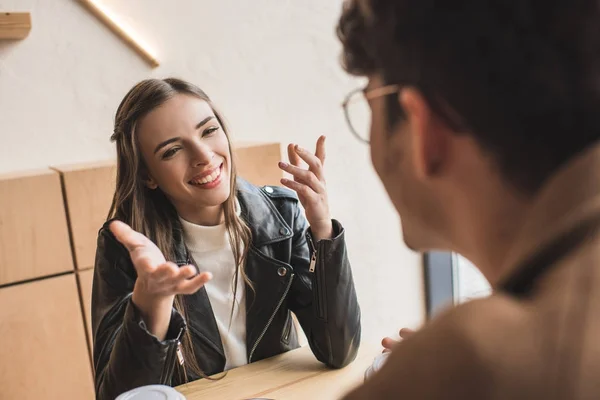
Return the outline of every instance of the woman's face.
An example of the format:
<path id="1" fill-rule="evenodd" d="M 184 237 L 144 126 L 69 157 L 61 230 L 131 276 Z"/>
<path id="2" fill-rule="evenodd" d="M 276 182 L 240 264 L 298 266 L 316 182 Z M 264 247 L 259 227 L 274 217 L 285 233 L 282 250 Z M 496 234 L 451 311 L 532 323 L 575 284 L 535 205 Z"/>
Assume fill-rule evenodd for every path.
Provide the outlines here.
<path id="1" fill-rule="evenodd" d="M 148 178 L 146 184 L 150 189 L 160 188 L 170 200 L 181 217 L 189 221 L 199 223 L 219 223 L 212 220 L 215 215 L 220 219 L 221 206 L 230 195 L 231 156 L 229 149 L 229 141 L 211 107 L 206 101 L 190 95 L 178 94 L 152 111 L 141 120 L 137 128 L 137 132 L 140 150 L 148 170 Z"/>

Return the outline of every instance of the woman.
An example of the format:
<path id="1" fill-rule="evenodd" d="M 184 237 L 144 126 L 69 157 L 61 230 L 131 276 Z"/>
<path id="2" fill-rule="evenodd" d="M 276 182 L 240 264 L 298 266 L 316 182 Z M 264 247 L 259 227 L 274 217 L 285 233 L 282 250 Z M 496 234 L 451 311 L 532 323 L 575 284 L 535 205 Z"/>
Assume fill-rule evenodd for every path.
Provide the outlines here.
<path id="1" fill-rule="evenodd" d="M 222 118 L 204 92 L 191 84 L 175 79 L 151 79 L 139 83 L 127 94 L 117 110 L 112 140 L 117 144 L 117 186 L 107 222 L 99 232 L 92 300 L 96 394 L 99 399 L 113 399 L 122 392 L 147 384 L 177 385 L 284 352 L 298 347 L 297 334 L 290 313 L 295 312 L 316 358 L 331 367 L 341 367 L 354 360 L 360 341 L 360 314 L 341 224 L 330 218 L 323 173 L 324 137 L 318 139 L 316 155 L 291 144 L 287 149 L 291 165 L 281 162 L 278 167 L 294 176 L 294 180 L 282 179 L 282 184 L 293 190 L 275 187 L 259 188 L 237 177 L 229 137 Z M 301 158 L 309 165 L 308 170 L 299 167 Z"/>

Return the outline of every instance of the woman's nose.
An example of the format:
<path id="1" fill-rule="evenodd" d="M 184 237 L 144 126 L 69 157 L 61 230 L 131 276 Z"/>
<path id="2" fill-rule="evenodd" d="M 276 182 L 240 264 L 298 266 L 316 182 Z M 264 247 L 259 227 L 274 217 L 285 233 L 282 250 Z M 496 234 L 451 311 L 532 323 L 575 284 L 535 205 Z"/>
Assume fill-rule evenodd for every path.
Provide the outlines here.
<path id="1" fill-rule="evenodd" d="M 214 153 L 210 147 L 205 144 L 201 143 L 197 143 L 194 147 L 193 160 L 193 165 L 196 166 L 202 165 L 209 164 L 214 156 Z"/>

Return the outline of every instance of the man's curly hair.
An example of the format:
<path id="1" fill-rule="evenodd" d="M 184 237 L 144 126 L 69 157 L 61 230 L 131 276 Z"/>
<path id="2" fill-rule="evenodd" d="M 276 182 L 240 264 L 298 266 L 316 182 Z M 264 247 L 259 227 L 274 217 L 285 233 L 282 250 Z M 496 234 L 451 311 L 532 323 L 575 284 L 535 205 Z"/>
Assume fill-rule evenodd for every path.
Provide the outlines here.
<path id="1" fill-rule="evenodd" d="M 451 123 L 457 132 L 472 135 L 494 159 L 505 178 L 525 194 L 535 193 L 550 174 L 575 155 L 590 146 L 600 138 L 600 0 L 347 0 L 336 32 L 343 45 L 342 65 L 349 73 L 362 76 L 380 75 L 386 83 L 412 86 L 420 90 L 434 111 Z M 392 120 L 399 120 L 403 115 L 391 115 Z"/>

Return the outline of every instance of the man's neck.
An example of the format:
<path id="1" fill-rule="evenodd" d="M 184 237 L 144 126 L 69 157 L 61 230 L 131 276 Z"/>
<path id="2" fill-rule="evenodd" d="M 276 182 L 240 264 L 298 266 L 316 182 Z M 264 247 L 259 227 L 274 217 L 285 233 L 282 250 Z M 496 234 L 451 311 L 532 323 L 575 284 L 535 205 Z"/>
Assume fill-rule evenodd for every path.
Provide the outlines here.
<path id="1" fill-rule="evenodd" d="M 464 203 L 468 206 L 456 213 L 459 222 L 456 223 L 455 240 L 457 251 L 467 258 L 478 268 L 493 287 L 497 285 L 501 277 L 505 275 L 505 260 L 530 209 L 531 199 L 526 199 L 509 191 L 497 190 L 479 191 L 471 195 L 478 197 L 478 207 L 468 207 L 475 202 Z"/>

